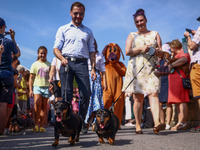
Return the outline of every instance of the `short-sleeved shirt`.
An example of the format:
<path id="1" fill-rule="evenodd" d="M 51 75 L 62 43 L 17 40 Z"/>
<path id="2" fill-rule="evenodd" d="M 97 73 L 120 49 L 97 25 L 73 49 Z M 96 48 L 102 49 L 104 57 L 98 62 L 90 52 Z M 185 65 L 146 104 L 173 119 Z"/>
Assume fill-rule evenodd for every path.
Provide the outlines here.
<path id="1" fill-rule="evenodd" d="M 2 40 L 3 38 L 4 52 L 3 52 L 1 57 L 0 72 L 0 77 L 8 77 L 13 76 L 13 71 L 11 63 L 12 65 L 12 58 L 11 54 L 14 53 L 12 54 L 17 54 L 18 52 L 18 50 L 15 43 L 11 40 L 7 38 L 5 38 L 1 33 L 0 36 L 0 40 Z"/>
<path id="2" fill-rule="evenodd" d="M 54 48 L 58 48 L 62 53 L 63 56 L 73 57 L 80 58 L 89 58 L 89 53 L 91 52 L 95 52 L 94 39 L 92 31 L 87 27 L 82 24 L 78 27 L 76 27 L 71 21 L 70 23 L 60 27 L 57 32 L 55 41 L 54 46 Z"/>
<path id="3" fill-rule="evenodd" d="M 37 61 L 33 63 L 31 67 L 30 72 L 31 74 L 35 74 L 35 79 L 33 85 L 34 86 L 44 87 L 48 87 L 49 85 L 48 78 L 49 80 L 49 71 L 51 64 L 51 63 L 47 61 L 45 62 L 44 62 Z"/>
<path id="4" fill-rule="evenodd" d="M 105 72 L 105 64 L 103 59 L 103 55 L 101 53 L 97 52 L 96 55 L 96 69 L 100 71 L 101 72 Z M 88 65 L 90 71 L 91 69 L 91 63 L 89 58 L 88 60 Z"/>
<path id="5" fill-rule="evenodd" d="M 60 80 L 59 73 L 60 68 L 61 64 L 61 62 L 58 58 L 54 57 L 52 61 L 51 66 L 55 66 L 56 72 L 55 71 L 55 76 L 53 78 L 54 82 L 56 80 Z"/>
<path id="6" fill-rule="evenodd" d="M 191 59 L 191 62 L 189 63 L 194 63 L 198 62 L 200 66 L 200 27 L 199 27 L 196 32 L 192 40 L 192 41 L 198 45 L 198 48 L 197 49 L 193 51 L 189 51 Z"/>
<path id="7" fill-rule="evenodd" d="M 17 89 L 18 92 L 23 92 L 25 88 L 27 88 L 26 82 L 23 76 L 20 83 L 20 84 L 22 88 L 21 89 Z M 18 96 L 18 99 L 23 100 L 28 100 L 28 98 L 26 94 L 22 94 L 24 95 Z"/>

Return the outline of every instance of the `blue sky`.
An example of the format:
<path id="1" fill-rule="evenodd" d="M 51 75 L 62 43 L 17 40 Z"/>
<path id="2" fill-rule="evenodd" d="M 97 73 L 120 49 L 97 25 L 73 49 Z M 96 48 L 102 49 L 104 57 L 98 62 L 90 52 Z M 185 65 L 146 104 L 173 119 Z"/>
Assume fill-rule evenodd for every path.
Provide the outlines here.
<path id="1" fill-rule="evenodd" d="M 200 0 L 78 0 L 84 4 L 86 8 L 85 17 L 82 23 L 90 28 L 91 28 L 98 44 L 98 50 L 101 52 L 106 45 L 112 42 L 117 43 L 121 48 L 125 55 L 125 42 L 130 32 L 136 31 L 136 29 L 132 16 L 138 8 L 144 8 L 148 21 L 147 26 L 149 30 L 155 30 L 160 34 L 163 44 L 174 39 L 182 40 L 185 28 L 196 29 L 200 24 L 196 19 L 196 18 L 200 16 Z M 7 27 L 15 30 L 16 34 L 16 40 L 22 53 L 19 59 L 22 65 L 30 69 L 32 63 L 36 60 L 38 47 L 42 45 L 46 46 L 48 50 L 48 54 L 47 59 L 51 62 L 54 56 L 53 51 L 53 46 L 57 29 L 62 25 L 69 23 L 71 20 L 70 13 L 69 15 L 71 4 L 77 0 L 1 0 L 0 11 L 0 16 L 6 21 Z M 125 61 L 121 60 L 127 67 L 129 57 L 125 57 Z"/>

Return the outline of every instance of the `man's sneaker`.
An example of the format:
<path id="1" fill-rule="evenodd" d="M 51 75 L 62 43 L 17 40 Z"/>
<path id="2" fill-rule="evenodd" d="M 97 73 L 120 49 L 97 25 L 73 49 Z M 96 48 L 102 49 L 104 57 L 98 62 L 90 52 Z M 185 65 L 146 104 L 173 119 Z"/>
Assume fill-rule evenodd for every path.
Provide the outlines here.
<path id="1" fill-rule="evenodd" d="M 168 124 L 166 124 L 165 130 L 170 130 L 171 126 Z"/>
<path id="2" fill-rule="evenodd" d="M 35 126 L 33 130 L 32 128 L 32 132 L 38 132 L 39 127 L 36 125 Z"/>
<path id="3" fill-rule="evenodd" d="M 42 127 L 40 127 L 39 132 L 46 132 L 46 130 Z"/>
<path id="4" fill-rule="evenodd" d="M 82 126 L 82 133 L 85 134 L 87 133 L 88 129 L 85 123 L 83 123 Z"/>

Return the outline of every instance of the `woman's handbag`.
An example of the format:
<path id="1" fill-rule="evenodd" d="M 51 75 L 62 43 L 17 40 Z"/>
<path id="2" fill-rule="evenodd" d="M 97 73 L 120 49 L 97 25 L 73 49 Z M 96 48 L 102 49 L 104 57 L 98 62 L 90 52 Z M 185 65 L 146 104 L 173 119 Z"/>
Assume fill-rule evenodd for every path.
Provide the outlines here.
<path id="1" fill-rule="evenodd" d="M 178 69 L 177 72 L 182 79 L 183 87 L 183 88 L 188 89 L 192 89 L 191 82 L 189 78 L 183 78 Z"/>

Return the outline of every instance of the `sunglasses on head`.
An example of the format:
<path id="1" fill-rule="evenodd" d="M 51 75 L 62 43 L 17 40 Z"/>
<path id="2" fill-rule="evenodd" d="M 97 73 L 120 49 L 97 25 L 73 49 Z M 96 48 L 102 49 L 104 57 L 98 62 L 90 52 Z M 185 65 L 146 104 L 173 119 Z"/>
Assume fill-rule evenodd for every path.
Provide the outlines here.
<path id="1" fill-rule="evenodd" d="M 79 13 L 80 16 L 84 16 L 84 13 L 77 12 L 73 12 L 73 13 L 76 17 Z"/>
<path id="2" fill-rule="evenodd" d="M 140 12 L 133 14 L 133 16 L 134 18 L 139 15 L 144 15 L 144 11 L 140 11 Z"/>

